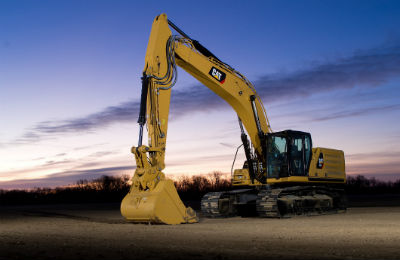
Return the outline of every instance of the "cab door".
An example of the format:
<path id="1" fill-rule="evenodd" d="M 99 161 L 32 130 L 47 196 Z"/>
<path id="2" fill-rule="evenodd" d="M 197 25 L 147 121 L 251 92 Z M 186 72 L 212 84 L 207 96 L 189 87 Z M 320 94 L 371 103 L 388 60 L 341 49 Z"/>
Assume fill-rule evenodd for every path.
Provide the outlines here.
<path id="1" fill-rule="evenodd" d="M 292 176 L 306 176 L 308 172 L 308 169 L 311 157 L 311 139 L 309 135 L 293 135 L 290 139 L 290 143 L 289 150 L 290 148 L 289 159 L 290 163 L 289 164 L 290 172 Z"/>

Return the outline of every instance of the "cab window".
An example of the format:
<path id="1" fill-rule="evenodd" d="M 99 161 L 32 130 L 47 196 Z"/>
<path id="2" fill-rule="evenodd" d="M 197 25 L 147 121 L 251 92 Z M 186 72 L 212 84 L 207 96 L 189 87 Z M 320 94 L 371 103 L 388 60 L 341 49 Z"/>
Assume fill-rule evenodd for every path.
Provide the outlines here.
<path id="1" fill-rule="evenodd" d="M 287 176 L 287 166 L 286 168 L 287 160 L 287 142 L 285 137 L 275 136 L 271 136 L 268 141 L 267 164 L 268 168 L 267 170 L 269 178 L 276 178 L 283 177 Z"/>
<path id="2" fill-rule="evenodd" d="M 295 176 L 301 176 L 305 175 L 304 158 L 303 140 L 303 136 L 297 138 L 295 137 L 294 136 L 291 140 L 290 153 L 290 162 L 291 174 Z"/>

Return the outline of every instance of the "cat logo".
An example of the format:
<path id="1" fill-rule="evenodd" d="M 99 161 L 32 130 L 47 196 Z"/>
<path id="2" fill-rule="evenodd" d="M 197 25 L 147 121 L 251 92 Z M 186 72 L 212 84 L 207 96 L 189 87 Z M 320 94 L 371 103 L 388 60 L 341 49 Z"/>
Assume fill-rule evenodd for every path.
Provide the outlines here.
<path id="1" fill-rule="evenodd" d="M 317 166 L 318 169 L 322 169 L 324 165 L 324 160 L 322 152 L 321 152 L 318 159 Z"/>
<path id="2" fill-rule="evenodd" d="M 210 75 L 217 80 L 222 84 L 225 82 L 226 74 L 223 72 L 214 67 L 212 67 L 209 73 L 209 75 Z"/>

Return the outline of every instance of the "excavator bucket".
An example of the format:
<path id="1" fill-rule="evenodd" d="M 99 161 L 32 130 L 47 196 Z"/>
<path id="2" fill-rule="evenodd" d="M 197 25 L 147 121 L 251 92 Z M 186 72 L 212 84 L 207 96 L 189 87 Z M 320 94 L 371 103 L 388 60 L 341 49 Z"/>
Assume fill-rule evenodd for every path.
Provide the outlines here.
<path id="1" fill-rule="evenodd" d="M 190 207 L 186 208 L 179 196 L 172 180 L 161 180 L 152 191 L 136 191 L 133 189 L 126 195 L 121 204 L 121 214 L 125 217 L 127 221 L 133 222 L 146 223 L 179 224 L 184 223 L 195 223 L 199 221 L 194 210 Z"/>

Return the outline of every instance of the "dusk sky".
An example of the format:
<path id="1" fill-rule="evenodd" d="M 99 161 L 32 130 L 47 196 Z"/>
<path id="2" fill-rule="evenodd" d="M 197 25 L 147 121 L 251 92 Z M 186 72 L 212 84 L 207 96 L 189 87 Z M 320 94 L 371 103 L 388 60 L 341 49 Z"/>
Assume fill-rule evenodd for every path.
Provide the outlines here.
<path id="1" fill-rule="evenodd" d="M 273 131 L 291 129 L 311 132 L 314 146 L 342 149 L 345 154 L 347 174 L 360 174 L 386 180 L 400 179 L 400 1 L 128 1 L 3 1 L 0 5 L 0 189 L 44 187 L 73 184 L 80 179 L 92 179 L 105 174 L 109 175 L 134 174 L 135 160 L 129 149 L 138 141 L 138 127 L 137 122 L 142 73 L 147 43 L 154 17 L 163 12 L 190 37 L 199 41 L 221 59 L 245 75 L 255 86 L 262 99 Z M 169 176 L 205 174 L 215 171 L 229 173 L 237 146 L 241 144 L 239 128 L 236 115 L 229 105 L 180 68 L 177 85 L 173 86 L 168 136 L 165 173 Z M 234 167 L 241 168 L 244 158 L 242 149 Z"/>

